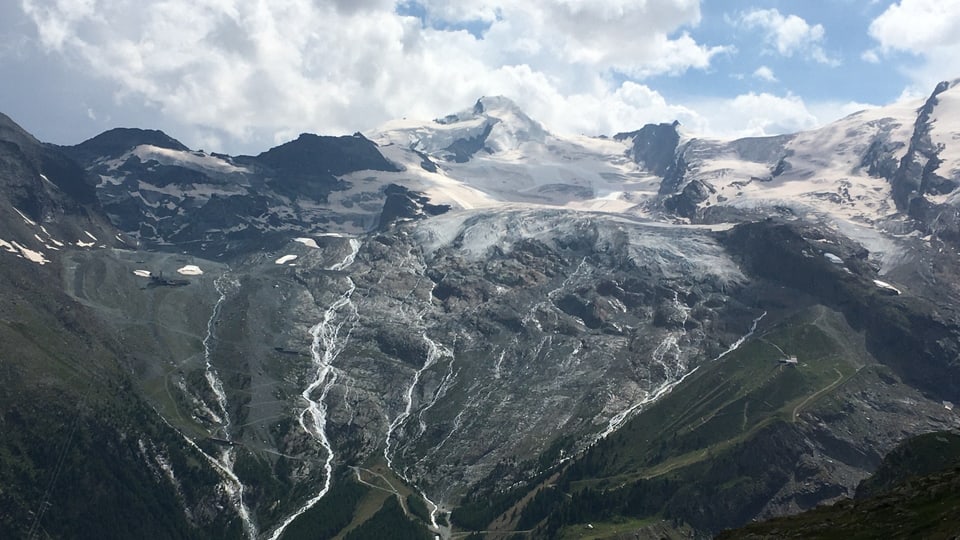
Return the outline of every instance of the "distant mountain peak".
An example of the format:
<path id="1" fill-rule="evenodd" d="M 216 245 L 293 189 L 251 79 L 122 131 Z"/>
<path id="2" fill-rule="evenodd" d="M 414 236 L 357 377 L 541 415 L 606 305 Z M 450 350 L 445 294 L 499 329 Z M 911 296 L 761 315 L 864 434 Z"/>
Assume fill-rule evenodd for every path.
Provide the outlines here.
<path id="1" fill-rule="evenodd" d="M 536 132 L 542 136 L 547 133 L 546 129 L 538 122 L 525 113 L 522 108 L 509 98 L 504 96 L 483 96 L 477 100 L 473 107 L 435 120 L 439 124 L 449 125 L 461 122 L 470 122 L 480 119 L 493 121 L 493 123 L 502 122 L 508 125 L 511 131 L 519 131 Z"/>
<path id="2" fill-rule="evenodd" d="M 505 96 L 500 95 L 496 96 L 484 96 L 478 99 L 474 107 L 474 111 L 478 114 L 499 110 L 506 110 L 523 113 L 522 109 L 512 100 Z"/>
<path id="3" fill-rule="evenodd" d="M 503 96 L 484 96 L 477 100 L 473 107 L 435 120 L 436 124 L 447 126 L 446 130 L 450 131 L 462 128 L 463 133 L 453 138 L 449 145 L 427 151 L 443 150 L 448 153 L 450 158 L 460 162 L 469 160 L 472 155 L 481 150 L 493 153 L 518 149 L 522 144 L 530 142 L 544 142 L 550 134 L 540 123 L 529 116 L 512 100 Z"/>
<path id="4" fill-rule="evenodd" d="M 107 157 L 118 157 L 139 146 L 146 145 L 178 151 L 190 151 L 187 146 L 159 130 L 131 128 L 113 128 L 74 146 L 63 148 L 70 156 L 82 163 L 87 163 L 93 159 Z"/>

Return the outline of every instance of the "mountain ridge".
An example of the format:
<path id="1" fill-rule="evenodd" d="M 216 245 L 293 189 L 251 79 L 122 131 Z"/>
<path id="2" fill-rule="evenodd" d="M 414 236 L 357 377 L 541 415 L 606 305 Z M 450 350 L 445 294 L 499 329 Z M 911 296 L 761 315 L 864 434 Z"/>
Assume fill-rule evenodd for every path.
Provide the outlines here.
<path id="1" fill-rule="evenodd" d="M 652 125 L 608 139 L 554 135 L 503 98 L 481 98 L 474 107 L 436 122 L 398 121 L 367 135 L 324 137 L 308 134 L 253 157 L 190 151 L 160 131 L 114 130 L 77 153 L 37 142 L 13 124 L 0 163 L 1 266 L 23 285 L 1 286 L 0 332 L 35 345 L 56 334 L 110 342 L 96 353 L 116 378 L 121 403 L 77 429 L 124 442 L 120 470 L 145 465 L 153 476 L 158 498 L 178 516 L 170 537 L 201 536 L 215 530 L 252 539 L 294 536 L 335 514 L 339 535 L 411 519 L 444 539 L 470 530 L 529 531 L 535 538 L 571 533 L 586 525 L 655 520 L 658 528 L 707 535 L 752 519 L 795 512 L 850 493 L 904 436 L 953 427 L 959 420 L 943 401 L 957 401 L 960 340 L 960 261 L 947 218 L 959 203 L 949 187 L 960 159 L 949 144 L 954 85 L 932 95 L 925 117 L 906 104 L 856 114 L 817 130 L 784 136 L 720 141 L 687 137 L 675 124 Z M 94 377 L 74 365 L 61 377 L 70 345 L 30 346 L 32 365 L 4 357 L 13 394 L 33 395 L 16 371 L 31 370 L 56 395 Z M 923 187 L 912 196 L 944 211 L 932 217 L 896 205 L 894 178 Z M 43 494 L 29 489 L 4 527 L 13 537 L 31 529 L 21 514 L 43 505 Z M 41 420 L 23 436 L 40 440 L 57 427 L 54 405 L 31 415 Z M 17 315 L 17 304 L 44 297 L 50 291 L 28 319 Z M 73 506 L 55 521 L 62 537 L 78 508 Z M 0 457 L 24 451 L 20 439 L 0 445 Z M 52 473 L 10 458 L 25 475 Z M 49 176 L 59 159 L 77 174 Z M 923 177 L 928 162 L 945 180 Z M 122 495 L 123 481 L 101 489 Z"/>

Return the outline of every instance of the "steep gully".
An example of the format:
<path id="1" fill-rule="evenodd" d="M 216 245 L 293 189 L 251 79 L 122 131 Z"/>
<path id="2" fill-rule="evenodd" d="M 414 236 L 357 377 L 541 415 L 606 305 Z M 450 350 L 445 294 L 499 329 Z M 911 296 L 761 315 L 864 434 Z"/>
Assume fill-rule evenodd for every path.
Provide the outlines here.
<path id="1" fill-rule="evenodd" d="M 219 424 L 217 432 L 225 443 L 218 455 L 212 455 L 201 448 L 193 439 L 174 427 L 161 416 L 164 422 L 178 433 L 188 444 L 208 461 L 220 477 L 222 486 L 229 499 L 234 506 L 242 522 L 244 531 L 250 540 L 256 540 L 258 531 L 249 508 L 244 501 L 244 485 L 234 471 L 236 456 L 236 448 L 234 444 L 227 398 L 222 382 L 212 360 L 212 356 L 216 341 L 215 329 L 220 317 L 222 307 L 231 289 L 238 287 L 239 283 L 232 279 L 225 273 L 214 281 L 219 297 L 208 320 L 207 331 L 202 343 L 204 353 L 205 371 L 204 375 L 209 387 L 214 394 L 219 412 L 211 410 L 200 396 L 191 395 L 195 403 L 202 405 L 211 418 Z"/>
<path id="2" fill-rule="evenodd" d="M 430 338 L 425 329 L 421 336 L 428 346 L 427 355 L 423 365 L 415 373 L 404 395 L 405 399 L 405 406 L 403 411 L 394 418 L 388 428 L 385 440 L 384 457 L 388 467 L 407 483 L 416 489 L 429 506 L 431 529 L 436 532 L 443 538 L 449 538 L 450 534 L 449 526 L 441 527 L 436 519 L 442 508 L 433 501 L 401 470 L 394 466 L 395 434 L 411 416 L 413 411 L 413 396 L 424 372 L 433 367 L 441 357 L 450 357 L 447 373 L 436 390 L 430 402 L 419 411 L 417 418 L 419 429 L 418 437 L 428 429 L 422 415 L 428 410 L 433 407 L 443 394 L 447 386 L 455 376 L 453 369 L 454 357 L 453 352 Z M 422 325 L 422 312 L 419 316 Z"/>
<path id="3" fill-rule="evenodd" d="M 333 365 L 334 361 L 343 350 L 349 337 L 349 331 L 341 340 L 341 332 L 346 324 L 355 320 L 357 313 L 351 298 L 357 287 L 351 277 L 345 276 L 348 285 L 346 291 L 325 311 L 323 320 L 311 328 L 312 343 L 310 349 L 312 361 L 316 371 L 314 379 L 300 395 L 308 405 L 299 415 L 299 423 L 302 429 L 317 440 L 326 453 L 324 464 L 324 483 L 320 491 L 284 520 L 271 534 L 270 540 L 277 540 L 291 523 L 318 503 L 331 490 L 334 453 L 327 431 L 328 410 L 325 402 L 327 395 L 338 379 L 338 374 Z M 349 245 L 351 250 L 340 263 L 335 264 L 327 270 L 334 271 L 343 271 L 353 263 L 362 245 L 358 239 L 349 239 Z M 352 310 L 352 315 L 340 313 L 348 307 Z M 319 390 L 320 395 L 314 399 L 314 393 Z"/>
<path id="4" fill-rule="evenodd" d="M 236 458 L 236 447 L 232 444 L 231 423 L 227 398 L 222 382 L 216 369 L 212 363 L 212 351 L 215 344 L 215 328 L 220 316 L 222 306 L 228 295 L 229 289 L 238 287 L 239 283 L 224 274 L 214 282 L 219 296 L 207 324 L 207 333 L 203 342 L 205 365 L 205 377 L 209 386 L 214 393 L 220 413 L 222 434 L 224 439 L 229 444 L 221 449 L 220 453 L 216 460 L 229 480 L 224 486 L 240 517 L 247 535 L 252 540 L 257 537 L 257 528 L 250 511 L 243 499 L 244 491 L 244 486 L 233 470 Z"/>
<path id="5" fill-rule="evenodd" d="M 596 437 L 596 441 L 602 440 L 617 430 L 642 407 L 656 401 L 671 391 L 699 369 L 699 366 L 683 374 L 686 366 L 682 364 L 679 347 L 679 332 L 670 332 L 653 352 L 653 361 L 664 368 L 667 378 L 660 386 L 648 393 L 646 397 L 611 418 L 606 429 Z M 764 312 L 760 316 L 753 320 L 749 331 L 739 338 L 724 351 L 711 361 L 717 361 L 738 349 L 743 343 L 753 335 L 759 322 L 768 314 Z M 671 369 L 663 360 L 670 349 L 675 350 L 676 365 Z M 684 315 L 684 323 L 689 312 L 689 308 L 684 307 L 675 296 L 675 303 Z"/>

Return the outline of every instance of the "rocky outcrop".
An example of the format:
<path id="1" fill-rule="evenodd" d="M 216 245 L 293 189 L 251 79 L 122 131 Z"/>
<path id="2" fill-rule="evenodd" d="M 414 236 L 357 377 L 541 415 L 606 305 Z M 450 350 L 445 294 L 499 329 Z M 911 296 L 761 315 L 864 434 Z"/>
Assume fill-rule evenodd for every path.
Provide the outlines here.
<path id="1" fill-rule="evenodd" d="M 482 132 L 472 137 L 468 138 L 458 139 L 442 150 L 443 152 L 447 153 L 447 159 L 459 163 L 465 163 L 469 161 L 473 155 L 486 148 L 486 140 L 490 136 L 495 124 L 491 122 L 486 124 Z"/>
<path id="2" fill-rule="evenodd" d="M 665 176 L 669 168 L 675 164 L 676 154 L 680 139 L 678 130 L 679 122 L 671 123 L 649 124 L 637 131 L 614 134 L 614 140 L 628 140 L 632 142 L 630 153 L 632 159 L 652 173 L 659 176 Z"/>
<path id="3" fill-rule="evenodd" d="M 420 219 L 440 215 L 450 210 L 450 205 L 435 205 L 429 203 L 429 198 L 411 191 L 404 187 L 394 184 L 390 184 L 383 189 L 386 199 L 379 217 L 377 226 L 379 230 L 386 230 L 395 222 Z"/>

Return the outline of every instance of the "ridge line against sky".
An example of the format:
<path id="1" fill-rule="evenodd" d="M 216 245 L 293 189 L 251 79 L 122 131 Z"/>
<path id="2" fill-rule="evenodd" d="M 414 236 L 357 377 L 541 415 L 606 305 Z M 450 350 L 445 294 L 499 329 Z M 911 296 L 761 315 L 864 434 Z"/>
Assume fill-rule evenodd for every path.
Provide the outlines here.
<path id="1" fill-rule="evenodd" d="M 162 129 L 193 148 L 234 153 L 256 153 L 306 132 L 337 134 L 367 131 L 397 117 L 435 118 L 464 109 L 482 95 L 506 95 L 553 132 L 597 135 L 637 129 L 646 123 L 679 120 L 690 133 L 724 137 L 778 134 L 812 128 L 863 108 L 928 95 L 938 81 L 960 77 L 960 0 L 835 1 L 560 0 L 400 0 L 14 0 L 0 4 L 0 109 L 42 140 L 71 145 L 116 126 Z"/>

